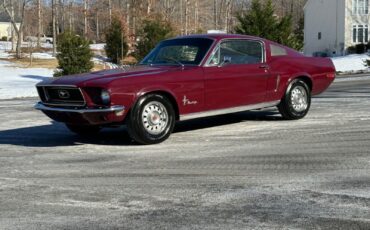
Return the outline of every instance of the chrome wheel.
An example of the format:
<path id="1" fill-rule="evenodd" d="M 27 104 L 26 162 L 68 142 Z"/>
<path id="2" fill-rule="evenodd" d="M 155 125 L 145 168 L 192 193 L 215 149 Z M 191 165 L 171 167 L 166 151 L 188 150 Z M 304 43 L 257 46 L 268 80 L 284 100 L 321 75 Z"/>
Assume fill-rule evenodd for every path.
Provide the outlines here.
<path id="1" fill-rule="evenodd" d="M 309 86 L 305 82 L 300 79 L 297 79 L 292 81 L 288 87 L 284 96 L 281 100 L 280 104 L 278 106 L 279 111 L 284 119 L 291 120 L 295 120 L 300 119 L 306 116 L 309 110 L 311 103 L 311 91 Z"/>
<path id="2" fill-rule="evenodd" d="M 305 111 L 308 107 L 308 96 L 304 87 L 300 86 L 297 86 L 292 90 L 291 95 L 291 102 L 293 109 L 297 112 L 301 112 Z"/>
<path id="3" fill-rule="evenodd" d="M 166 129 L 168 122 L 168 113 L 166 107 L 161 103 L 156 101 L 152 101 L 145 106 L 143 110 L 141 118 L 144 129 L 150 134 L 152 135 L 156 135 L 160 134 Z"/>

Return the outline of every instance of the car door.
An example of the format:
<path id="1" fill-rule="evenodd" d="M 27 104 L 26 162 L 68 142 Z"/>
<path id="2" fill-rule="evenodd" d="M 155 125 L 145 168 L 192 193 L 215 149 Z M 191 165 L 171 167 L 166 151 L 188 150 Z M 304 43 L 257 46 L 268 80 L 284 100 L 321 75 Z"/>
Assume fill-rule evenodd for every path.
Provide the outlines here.
<path id="1" fill-rule="evenodd" d="M 214 110 L 256 104 L 261 103 L 265 101 L 267 79 L 269 75 L 269 68 L 265 60 L 265 52 L 264 43 L 258 40 L 240 39 L 223 40 L 216 48 L 204 68 L 205 78 L 205 104 L 206 110 Z"/>

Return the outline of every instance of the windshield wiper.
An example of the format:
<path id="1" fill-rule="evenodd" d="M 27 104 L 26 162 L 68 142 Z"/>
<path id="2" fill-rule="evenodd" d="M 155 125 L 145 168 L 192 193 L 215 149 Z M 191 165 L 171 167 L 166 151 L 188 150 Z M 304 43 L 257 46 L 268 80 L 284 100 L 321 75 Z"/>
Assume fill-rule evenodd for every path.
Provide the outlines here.
<path id="1" fill-rule="evenodd" d="M 164 57 L 163 60 L 172 61 L 179 65 L 183 68 L 185 67 L 185 65 L 176 59 L 174 58 L 168 57 Z"/>

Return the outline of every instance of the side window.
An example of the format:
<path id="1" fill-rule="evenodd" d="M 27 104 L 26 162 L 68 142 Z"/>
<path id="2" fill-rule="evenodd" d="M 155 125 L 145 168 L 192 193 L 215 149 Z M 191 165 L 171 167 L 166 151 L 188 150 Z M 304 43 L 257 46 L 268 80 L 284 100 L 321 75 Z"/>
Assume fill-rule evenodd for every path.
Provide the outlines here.
<path id="1" fill-rule="evenodd" d="M 271 55 L 272 57 L 277 56 L 286 56 L 287 54 L 287 50 L 279 46 L 273 45 L 272 44 L 270 45 Z"/>
<path id="2" fill-rule="evenodd" d="M 213 55 L 208 64 L 212 66 L 219 65 L 226 61 L 230 64 L 255 64 L 263 62 L 263 48 L 262 43 L 257 41 L 247 40 L 228 40 L 230 41 L 225 41 L 221 43 L 217 50 Z"/>

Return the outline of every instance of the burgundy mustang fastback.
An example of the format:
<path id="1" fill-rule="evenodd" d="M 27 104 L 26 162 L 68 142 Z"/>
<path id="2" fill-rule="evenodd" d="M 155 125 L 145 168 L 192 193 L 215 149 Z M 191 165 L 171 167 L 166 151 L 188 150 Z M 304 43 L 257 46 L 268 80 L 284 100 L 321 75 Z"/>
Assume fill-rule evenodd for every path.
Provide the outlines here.
<path id="1" fill-rule="evenodd" d="M 283 118 L 292 120 L 303 118 L 310 108 L 311 96 L 319 94 L 328 88 L 335 78 L 335 69 L 330 59 L 306 57 L 291 49 L 261 38 L 239 35 L 218 35 L 197 35 L 180 37 L 163 41 L 135 67 L 127 70 L 119 69 L 103 71 L 51 79 L 38 84 L 37 89 L 42 102 L 35 104 L 35 108 L 42 111 L 53 120 L 64 122 L 69 129 L 78 134 L 90 134 L 99 132 L 102 127 L 126 125 L 128 132 L 132 139 L 141 144 L 154 144 L 166 140 L 173 130 L 176 121 L 277 106 Z"/>

